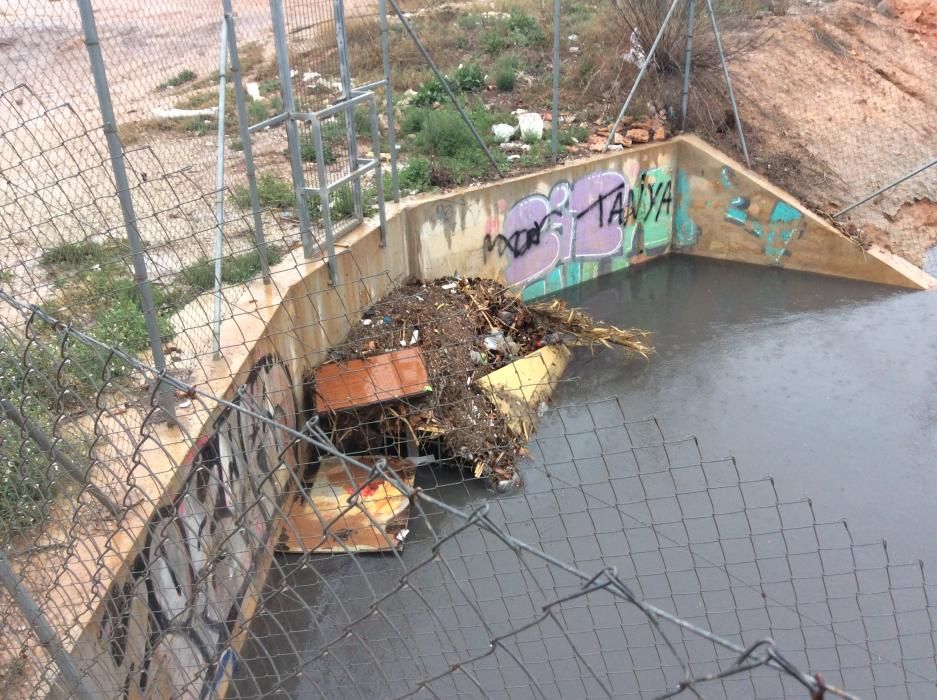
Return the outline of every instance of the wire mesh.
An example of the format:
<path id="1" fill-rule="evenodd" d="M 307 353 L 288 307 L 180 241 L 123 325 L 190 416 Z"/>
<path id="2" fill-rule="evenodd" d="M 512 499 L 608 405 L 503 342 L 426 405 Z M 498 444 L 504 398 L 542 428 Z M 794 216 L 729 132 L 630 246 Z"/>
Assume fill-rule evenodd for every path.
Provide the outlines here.
<path id="1" fill-rule="evenodd" d="M 91 457 L 88 479 L 124 508 L 116 519 L 8 420 L 2 421 L 9 488 L 44 512 L 6 531 L 6 555 L 98 695 L 168 692 L 178 697 L 211 692 L 232 697 L 407 697 L 411 696 L 666 697 L 683 692 L 711 697 L 807 697 L 820 691 L 847 697 L 928 697 L 936 684 L 932 589 L 919 563 L 892 563 L 883 543 L 855 543 L 845 523 L 818 520 L 809 501 L 780 502 L 771 479 L 741 480 L 733 460 L 703 461 L 696 438 L 668 442 L 655 419 L 630 420 L 615 398 L 545 410 L 520 459 L 519 484 L 500 495 L 465 469 L 466 457 L 423 437 L 413 457 L 411 437 L 388 431 L 375 411 L 352 410 L 350 430 L 340 430 L 307 378 L 294 377 L 282 359 L 269 354 L 255 362 L 230 400 L 170 378 L 196 404 L 216 407 L 208 434 L 178 437 L 181 451 L 147 422 L 147 401 L 129 404 L 124 372 L 153 373 L 145 364 L 4 293 L 0 297 L 8 309 L 27 319 L 28 347 L 3 344 L 4 382 L 14 382 L 24 414 L 69 398 L 69 366 L 80 362 L 98 381 L 93 406 L 45 428 L 63 450 Z M 4 673 L 11 697 L 64 692 L 58 672 L 14 607 L 6 601 Z M 329 468 L 352 473 L 325 506 L 314 480 Z M 386 553 L 360 553 L 360 541 L 376 527 Z M 444 340 L 423 347 L 428 359 L 465 349 Z M 424 407 L 405 401 L 395 409 L 413 426 Z M 380 512 L 381 503 L 405 517 L 391 530 Z M 98 369 L 82 358 L 89 348 L 104 359 Z M 462 373 L 438 377 L 439 384 L 465 381 Z M 408 454 L 419 465 L 410 473 L 400 466 Z M 472 414 L 467 398 L 449 410 Z M 132 563 L 119 563 L 131 540 Z M 176 495 L 159 498 L 158 483 Z"/>

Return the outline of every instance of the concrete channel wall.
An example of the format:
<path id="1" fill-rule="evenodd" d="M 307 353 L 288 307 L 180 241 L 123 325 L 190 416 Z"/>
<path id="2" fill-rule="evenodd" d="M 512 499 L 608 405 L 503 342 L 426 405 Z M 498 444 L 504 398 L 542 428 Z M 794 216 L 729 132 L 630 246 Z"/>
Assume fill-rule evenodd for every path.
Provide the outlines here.
<path id="1" fill-rule="evenodd" d="M 667 143 L 650 145 L 475 188 L 405 202 L 388 213 L 387 246 L 382 246 L 374 222 L 367 222 L 342 239 L 337 260 L 338 284 L 329 286 L 324 262 L 282 263 L 275 271 L 272 284 L 253 283 L 237 306 L 247 311 L 225 322 L 222 333 L 223 356 L 191 381 L 217 395 L 297 429 L 305 423 L 303 380 L 324 359 L 328 348 L 342 341 L 364 310 L 411 274 L 429 279 L 455 274 L 494 277 L 511 285 L 526 299 L 538 297 L 673 251 L 848 277 L 919 289 L 931 287 L 931 278 L 882 250 L 865 251 L 780 191 L 693 137 L 680 137 Z M 272 514 L 284 503 L 298 466 L 309 457 L 291 445 L 291 436 L 224 406 L 195 403 L 181 412 L 181 427 L 158 427 L 148 448 L 135 487 L 146 496 L 121 524 L 120 534 L 87 545 L 87 555 L 101 562 L 94 576 L 70 582 L 68 609 L 88 611 L 80 619 L 61 620 L 61 628 L 82 630 L 74 652 L 105 694 L 150 694 L 163 697 L 224 695 L 259 592 L 263 586 L 282 523 Z M 243 485 L 263 482 L 261 501 Z M 205 567 L 221 555 L 229 566 Z M 203 488 L 206 474 L 217 488 Z"/>

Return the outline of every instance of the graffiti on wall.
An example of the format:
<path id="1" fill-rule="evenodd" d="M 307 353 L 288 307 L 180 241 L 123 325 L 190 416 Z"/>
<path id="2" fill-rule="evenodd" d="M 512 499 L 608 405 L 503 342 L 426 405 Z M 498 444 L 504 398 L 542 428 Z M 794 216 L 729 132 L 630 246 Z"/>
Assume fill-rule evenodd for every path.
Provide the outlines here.
<path id="1" fill-rule="evenodd" d="M 181 698 L 204 698 L 233 674 L 237 658 L 231 644 L 245 595 L 258 568 L 259 558 L 272 549 L 273 525 L 291 469 L 296 467 L 295 447 L 284 430 L 229 407 L 216 419 L 211 433 L 199 440 L 187 459 L 188 474 L 178 494 L 149 521 L 144 544 L 125 583 L 108 591 L 98 640 L 112 666 L 105 670 L 108 686 L 116 680 L 124 697 L 154 696 Z M 267 355 L 254 365 L 234 400 L 237 405 L 288 426 L 296 426 L 297 412 L 290 373 L 275 355 Z"/>
<path id="2" fill-rule="evenodd" d="M 802 213 L 790 204 L 779 199 L 775 201 L 766 221 L 760 221 L 754 217 L 750 211 L 751 202 L 748 198 L 741 196 L 733 196 L 726 208 L 725 220 L 742 228 L 762 242 L 764 254 L 772 258 L 779 265 L 783 256 L 790 255 L 789 244 L 803 234 L 804 222 Z M 734 191 L 733 172 L 728 166 L 723 166 L 720 177 L 723 188 L 730 192 Z"/>
<path id="3" fill-rule="evenodd" d="M 505 276 L 510 284 L 521 286 L 524 299 L 531 299 L 596 277 L 600 274 L 625 268 L 638 256 L 650 257 L 665 252 L 671 243 L 673 194 L 670 173 L 661 167 L 640 173 L 636 164 L 631 172 L 608 171 L 589 174 L 573 182 L 561 181 L 555 184 L 547 195 L 535 194 L 519 200 L 505 214 L 500 233 L 488 231 L 483 242 L 484 254 L 509 258 Z"/>

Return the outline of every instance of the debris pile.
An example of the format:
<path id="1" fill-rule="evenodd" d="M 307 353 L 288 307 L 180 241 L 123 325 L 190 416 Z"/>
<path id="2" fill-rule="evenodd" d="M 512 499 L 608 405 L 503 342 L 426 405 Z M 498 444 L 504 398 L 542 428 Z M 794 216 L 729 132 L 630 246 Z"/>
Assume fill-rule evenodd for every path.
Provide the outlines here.
<path id="1" fill-rule="evenodd" d="M 625 119 L 616 133 L 609 150 L 619 150 L 630 147 L 634 144 L 639 144 L 667 140 L 668 132 L 665 113 L 659 113 L 652 116 L 631 120 Z M 589 151 L 601 152 L 608 140 L 613 125 L 598 128 L 594 134 L 588 137 Z"/>
<path id="2" fill-rule="evenodd" d="M 504 402 L 492 400 L 491 386 L 479 380 L 495 371 L 550 346 L 584 345 L 588 347 L 619 345 L 634 354 L 647 356 L 646 333 L 636 330 L 625 330 L 595 322 L 580 311 L 567 308 L 560 300 L 526 304 L 498 282 L 485 279 L 447 279 L 428 282 L 410 281 L 368 309 L 343 343 L 333 348 L 328 361 L 319 367 L 313 380 L 317 412 L 336 445 L 349 454 L 411 457 L 424 454 L 468 470 L 477 478 L 485 478 L 501 490 L 517 482 L 515 464 L 534 422 L 505 415 Z M 542 407 L 543 392 L 535 393 L 537 406 L 525 406 L 523 410 L 536 414 Z"/>

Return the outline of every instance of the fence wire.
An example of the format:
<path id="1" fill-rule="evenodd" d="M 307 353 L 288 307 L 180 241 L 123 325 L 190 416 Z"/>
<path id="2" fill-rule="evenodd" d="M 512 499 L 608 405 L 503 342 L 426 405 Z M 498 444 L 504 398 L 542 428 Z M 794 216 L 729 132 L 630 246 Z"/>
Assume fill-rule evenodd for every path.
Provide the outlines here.
<path id="1" fill-rule="evenodd" d="M 629 420 L 615 398 L 546 410 L 519 466 L 521 487 L 499 496 L 464 470 L 463 461 L 426 442 L 414 472 L 403 468 L 406 438 L 364 447 L 358 437 L 379 426 L 361 413 L 352 436 L 296 402 L 287 366 L 268 356 L 256 364 L 231 400 L 168 377 L 192 402 L 217 407 L 211 434 L 178 438 L 191 449 L 178 465 L 147 420 L 146 400 L 133 411 L 122 400 L 128 370 L 153 376 L 153 368 L 2 292 L 6 309 L 28 322 L 26 347 L 3 344 L 4 384 L 17 386 L 19 411 L 34 418 L 62 451 L 90 463 L 86 479 L 123 508 L 117 517 L 9 418 L 2 422 L 5 486 L 36 510 L 6 524 L 5 555 L 97 697 L 168 693 L 174 696 L 295 697 L 674 697 L 928 697 L 937 685 L 932 593 L 921 564 L 892 562 L 883 543 L 855 543 L 844 523 L 818 520 L 809 501 L 780 502 L 771 480 L 741 480 L 733 460 L 703 461 L 696 439 L 666 441 L 656 419 Z M 3 680 L 9 697 L 72 693 L 19 610 L 5 599 Z M 97 380 L 88 410 L 41 425 L 49 404 L 69 401 L 76 364 Z M 329 469 L 342 473 L 330 502 L 314 486 L 317 476 Z M 119 564 L 123 537 L 142 544 L 131 566 Z M 361 553 L 361 543 L 376 530 L 385 554 Z M 153 482 L 180 484 L 172 499 L 160 498 Z M 420 408 L 403 404 L 399 410 L 414 424 Z M 398 515 L 389 528 L 382 505 Z M 87 352 L 104 359 L 90 367 Z"/>

